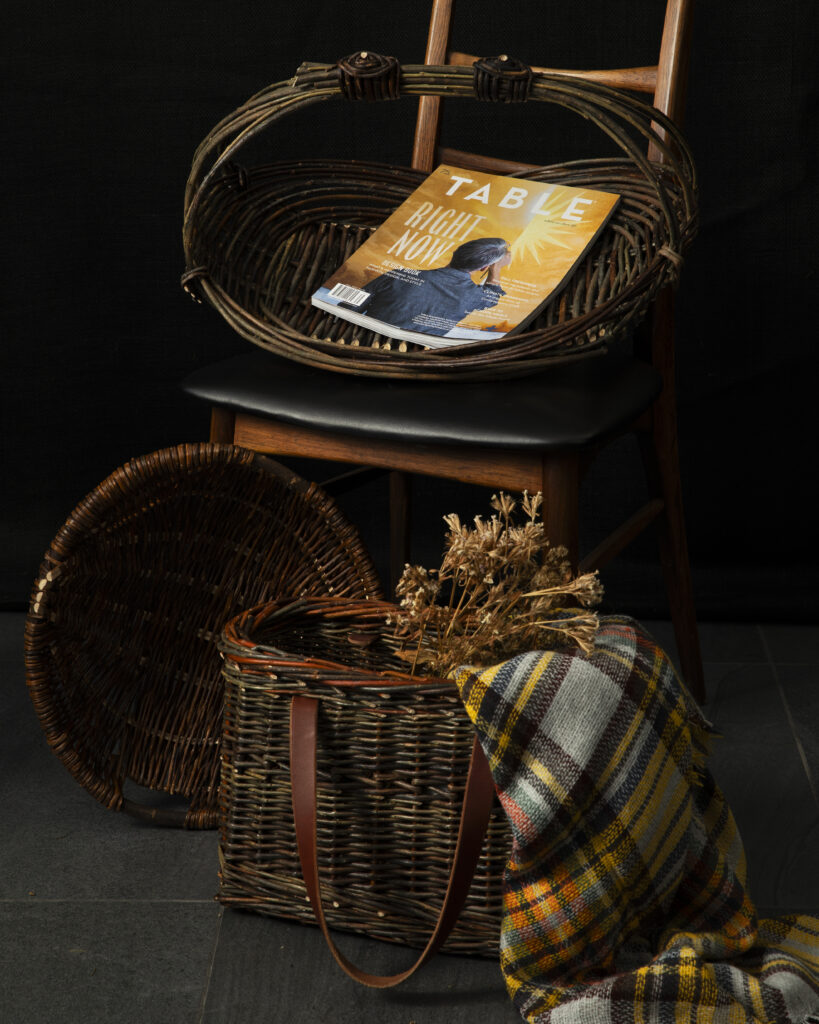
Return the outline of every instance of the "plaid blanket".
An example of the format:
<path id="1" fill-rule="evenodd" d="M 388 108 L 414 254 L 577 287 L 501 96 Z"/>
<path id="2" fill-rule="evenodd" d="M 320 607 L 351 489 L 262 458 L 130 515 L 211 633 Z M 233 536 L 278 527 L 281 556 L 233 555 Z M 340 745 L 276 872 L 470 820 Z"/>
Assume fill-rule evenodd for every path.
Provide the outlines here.
<path id="1" fill-rule="evenodd" d="M 819 1020 L 819 919 L 798 916 L 759 921 L 747 892 L 744 853 L 732 815 L 706 766 L 709 726 L 678 680 L 666 656 L 632 619 L 604 617 L 591 655 L 533 651 L 486 670 L 463 667 L 454 674 L 464 702 L 480 736 L 513 833 L 513 850 L 505 875 L 501 965 L 511 997 L 524 1019 L 535 1024 L 793 1024 Z"/>

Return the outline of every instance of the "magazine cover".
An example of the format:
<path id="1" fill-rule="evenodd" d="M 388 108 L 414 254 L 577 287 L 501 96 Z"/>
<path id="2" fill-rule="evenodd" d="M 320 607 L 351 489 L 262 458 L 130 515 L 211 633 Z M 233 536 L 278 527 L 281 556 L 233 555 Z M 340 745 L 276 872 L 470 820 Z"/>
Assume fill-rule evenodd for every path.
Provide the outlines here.
<path id="1" fill-rule="evenodd" d="M 437 348 L 499 338 L 523 328 L 562 286 L 604 226 L 620 198 L 616 194 L 461 169 L 440 165 L 335 273 L 312 296 L 312 304 L 363 327 L 394 338 Z"/>

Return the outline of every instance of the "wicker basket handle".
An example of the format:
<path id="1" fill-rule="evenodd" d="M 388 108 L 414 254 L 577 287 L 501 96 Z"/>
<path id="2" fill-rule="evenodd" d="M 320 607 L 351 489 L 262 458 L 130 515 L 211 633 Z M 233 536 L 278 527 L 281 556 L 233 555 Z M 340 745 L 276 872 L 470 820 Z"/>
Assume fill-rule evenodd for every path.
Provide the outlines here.
<path id="1" fill-rule="evenodd" d="M 407 979 L 439 949 L 456 922 L 467 896 L 482 847 L 495 793 L 491 772 L 477 737 L 473 745 L 457 842 L 447 890 L 438 919 L 427 945 L 415 963 L 405 971 L 390 976 L 372 975 L 356 967 L 337 949 L 327 926 L 320 893 L 316 833 L 316 810 L 317 806 L 316 763 L 318 699 L 299 695 L 291 700 L 290 763 L 295 829 L 304 882 L 317 920 L 335 960 L 350 977 L 370 988 L 390 988 Z"/>

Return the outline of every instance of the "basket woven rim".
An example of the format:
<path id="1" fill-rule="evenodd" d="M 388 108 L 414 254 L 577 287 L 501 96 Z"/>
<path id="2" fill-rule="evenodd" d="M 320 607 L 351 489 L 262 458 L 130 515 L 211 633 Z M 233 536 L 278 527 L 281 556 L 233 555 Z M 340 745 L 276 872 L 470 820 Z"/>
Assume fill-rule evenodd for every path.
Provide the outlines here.
<path id="1" fill-rule="evenodd" d="M 390 602 L 374 599 L 337 598 L 316 596 L 303 598 L 294 601 L 278 600 L 263 603 L 241 613 L 225 624 L 218 646 L 226 661 L 236 666 L 239 672 L 246 672 L 253 666 L 285 665 L 289 668 L 313 666 L 321 673 L 310 677 L 310 685 L 355 689 L 456 688 L 452 679 L 426 675 L 421 676 L 395 670 L 371 671 L 328 658 L 320 658 L 281 649 L 270 643 L 254 639 L 254 633 L 268 629 L 272 623 L 284 627 L 296 621 L 311 624 L 350 622 L 353 635 L 374 640 L 389 628 L 388 619 L 401 613 L 398 605 Z M 267 682 L 266 689 L 276 690 L 276 682 Z"/>

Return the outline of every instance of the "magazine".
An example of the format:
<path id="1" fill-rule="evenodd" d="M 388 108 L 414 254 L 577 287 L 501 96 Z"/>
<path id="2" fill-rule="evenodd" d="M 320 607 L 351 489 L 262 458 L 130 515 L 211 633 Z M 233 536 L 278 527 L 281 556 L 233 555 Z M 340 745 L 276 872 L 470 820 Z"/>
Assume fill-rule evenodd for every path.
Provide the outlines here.
<path id="1" fill-rule="evenodd" d="M 382 335 L 434 348 L 502 338 L 525 327 L 565 283 L 602 230 L 620 198 L 617 194 L 443 166 L 439 166 L 373 233 L 312 296 L 313 305 Z"/>

